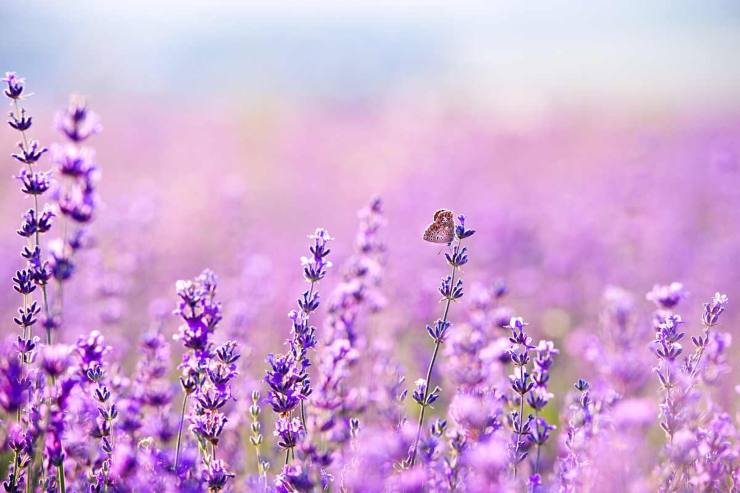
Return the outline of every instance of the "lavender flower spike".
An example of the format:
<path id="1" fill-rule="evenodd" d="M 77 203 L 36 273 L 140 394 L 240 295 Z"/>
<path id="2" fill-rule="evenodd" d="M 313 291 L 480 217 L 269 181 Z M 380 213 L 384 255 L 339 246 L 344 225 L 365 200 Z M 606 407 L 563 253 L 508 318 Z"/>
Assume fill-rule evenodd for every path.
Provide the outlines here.
<path id="1" fill-rule="evenodd" d="M 304 402 L 313 393 L 308 372 L 311 362 L 308 356 L 308 351 L 317 345 L 316 328 L 310 324 L 310 315 L 320 306 L 320 298 L 316 289 L 317 283 L 323 279 L 332 264 L 327 258 L 331 251 L 328 245 L 333 239 L 325 229 L 317 228 L 314 234 L 307 236 L 313 241 L 309 248 L 310 256 L 301 257 L 304 278 L 309 284 L 309 288 L 297 300 L 298 309 L 288 313 L 292 323 L 291 337 L 287 342 L 289 349 L 285 354 L 269 355 L 267 361 L 271 368 L 266 371 L 264 379 L 270 389 L 269 396 L 273 411 L 279 415 L 276 421 L 275 435 L 279 437 L 279 446 L 286 450 L 286 465 L 299 440 L 308 433 Z M 292 414 L 296 406 L 300 406 L 300 419 L 297 426 Z"/>
<path id="2" fill-rule="evenodd" d="M 442 279 L 439 291 L 442 296 L 444 307 L 441 319 L 437 320 L 432 326 L 427 325 L 426 331 L 434 342 L 434 348 L 425 378 L 417 381 L 417 388 L 414 394 L 414 399 L 420 406 L 416 438 L 410 451 L 410 455 L 404 463 L 411 466 L 415 465 L 420 440 L 423 428 L 426 408 L 430 406 L 439 396 L 438 386 L 430 390 L 432 374 L 440 346 L 446 340 L 448 331 L 451 325 L 448 319 L 451 303 L 460 299 L 463 295 L 462 279 L 457 279 L 459 269 L 468 262 L 467 248 L 462 246 L 462 241 L 476 233 L 471 229 L 467 229 L 464 216 L 460 214 L 454 233 L 454 240 L 449 246 L 449 251 L 444 255 L 451 270 L 450 275 Z"/>

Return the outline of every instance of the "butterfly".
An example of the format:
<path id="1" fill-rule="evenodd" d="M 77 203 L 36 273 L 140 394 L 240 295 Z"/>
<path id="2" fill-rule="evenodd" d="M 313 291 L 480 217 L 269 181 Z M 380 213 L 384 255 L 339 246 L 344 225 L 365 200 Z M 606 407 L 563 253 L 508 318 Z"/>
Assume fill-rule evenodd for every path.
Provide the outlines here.
<path id="1" fill-rule="evenodd" d="M 452 211 L 444 209 L 440 209 L 435 212 L 433 222 L 428 226 L 424 232 L 423 237 L 424 240 L 434 243 L 450 243 L 454 237 L 454 230 L 455 226 Z"/>

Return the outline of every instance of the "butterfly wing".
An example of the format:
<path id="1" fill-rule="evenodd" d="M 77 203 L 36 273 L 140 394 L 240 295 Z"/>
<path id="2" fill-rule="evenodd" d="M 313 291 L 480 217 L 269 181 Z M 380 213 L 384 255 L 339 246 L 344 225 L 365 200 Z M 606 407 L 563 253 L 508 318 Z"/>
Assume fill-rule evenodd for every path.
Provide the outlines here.
<path id="1" fill-rule="evenodd" d="M 438 222 L 434 222 L 427 227 L 422 238 L 426 241 L 443 244 L 449 243 L 452 241 L 454 234 L 454 229 L 452 224 Z"/>
<path id="2" fill-rule="evenodd" d="M 454 224 L 453 216 L 453 212 L 449 210 L 444 209 L 440 209 L 435 212 L 433 219 L 435 223 L 449 224 Z"/>

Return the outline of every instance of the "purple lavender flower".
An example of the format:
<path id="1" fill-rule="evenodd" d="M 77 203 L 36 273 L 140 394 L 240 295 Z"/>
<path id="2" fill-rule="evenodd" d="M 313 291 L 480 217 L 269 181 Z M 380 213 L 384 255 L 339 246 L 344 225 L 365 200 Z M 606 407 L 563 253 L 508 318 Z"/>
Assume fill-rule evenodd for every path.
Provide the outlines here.
<path id="1" fill-rule="evenodd" d="M 85 101 L 73 96 L 66 110 L 57 115 L 57 128 L 69 142 L 65 145 L 55 145 L 52 154 L 60 179 L 53 195 L 64 225 L 62 229 L 64 233 L 52 246 L 51 257 L 49 261 L 53 276 L 57 283 L 54 312 L 46 318 L 57 320 L 49 326 L 58 326 L 62 319 L 64 284 L 70 280 L 75 271 L 74 257 L 77 252 L 89 243 L 82 241 L 93 218 L 98 205 L 97 184 L 99 177 L 98 167 L 94 160 L 93 150 L 82 146 L 83 141 L 102 130 L 96 115 L 89 111 Z"/>
<path id="2" fill-rule="evenodd" d="M 275 478 L 275 493 L 308 493 L 312 491 L 315 484 L 311 481 L 306 472 L 300 464 L 286 464 L 283 468 L 282 472 Z"/>
<path id="3" fill-rule="evenodd" d="M 213 271 L 205 270 L 196 279 L 189 281 L 178 281 L 176 285 L 179 302 L 175 311 L 184 321 L 176 337 L 188 349 L 179 367 L 182 373 L 180 380 L 184 395 L 176 448 L 174 469 L 180 475 L 183 471 L 178 467 L 183 427 L 189 397 L 193 395 L 195 406 L 188 418 L 190 431 L 195 435 L 201 445 L 202 461 L 205 468 L 203 479 L 212 491 L 220 491 L 234 475 L 226 470 L 225 464 L 216 460 L 216 451 L 226 424 L 229 420 L 225 412 L 225 407 L 232 398 L 231 383 L 238 373 L 235 363 L 240 357 L 235 341 L 228 341 L 219 346 L 214 346 L 210 339 L 222 319 L 221 305 L 216 299 L 218 280 Z M 206 449 L 206 444 L 210 444 L 210 454 Z"/>
<path id="4" fill-rule="evenodd" d="M 103 335 L 95 329 L 86 336 L 80 336 L 77 342 L 76 349 L 78 355 L 80 359 L 80 369 L 84 376 L 89 369 L 100 367 L 103 360 L 103 356 L 111 350 L 110 346 L 106 345 Z"/>
<path id="5" fill-rule="evenodd" d="M 7 87 L 4 91 L 4 94 L 9 98 L 13 100 L 17 100 L 21 98 L 24 89 L 24 85 L 25 79 L 18 77 L 15 72 L 6 72 L 4 77 L 3 77 L 2 81 L 6 83 Z"/>
<path id="6" fill-rule="evenodd" d="M 103 130 L 96 114 L 90 111 L 85 100 L 74 95 L 70 100 L 69 104 L 66 109 L 58 114 L 56 124 L 57 128 L 71 141 L 75 143 L 80 143 L 97 134 Z"/>
<path id="7" fill-rule="evenodd" d="M 91 434 L 100 441 L 100 448 L 104 457 L 99 466 L 93 468 L 90 475 L 91 479 L 90 488 L 101 491 L 108 489 L 110 482 L 109 474 L 111 466 L 111 460 L 113 453 L 113 422 L 118 416 L 118 410 L 109 387 L 105 382 L 106 374 L 102 364 L 102 360 L 94 360 L 90 362 L 86 362 L 84 353 L 80 352 L 83 359 L 82 365 L 86 366 L 85 375 L 88 383 L 95 386 L 91 393 L 98 412 Z"/>
<path id="8" fill-rule="evenodd" d="M 21 236 L 28 239 L 28 244 L 20 253 L 26 263 L 25 268 L 17 271 L 13 279 L 13 289 L 22 296 L 22 303 L 14 320 L 21 330 L 15 346 L 17 352 L 7 364 L 2 366 L 2 379 L 0 383 L 0 403 L 6 410 L 15 412 L 17 421 L 25 420 L 26 451 L 15 450 L 5 487 L 9 491 L 19 491 L 24 485 L 33 488 L 33 462 L 35 453 L 34 446 L 40 432 L 38 422 L 39 412 L 33 408 L 40 405 L 42 388 L 37 370 L 32 368 L 39 346 L 39 337 L 31 335 L 42 305 L 47 316 L 49 312 L 47 300 L 46 284 L 48 276 L 45 263 L 41 261 L 40 236 L 51 229 L 53 212 L 46 207 L 42 212 L 39 207 L 40 196 L 50 189 L 50 173 L 38 171 L 35 167 L 48 149 L 26 135 L 32 124 L 32 119 L 20 105 L 24 88 L 22 79 L 9 72 L 3 80 L 8 84 L 4 94 L 11 100 L 10 127 L 21 134 L 21 141 L 17 144 L 20 151 L 10 156 L 25 165 L 16 175 L 21 183 L 21 192 L 33 199 L 33 206 L 25 213 L 20 227 L 16 232 Z M 42 300 L 33 300 L 37 286 L 42 293 Z M 47 343 L 52 341 L 47 331 Z"/>
<path id="9" fill-rule="evenodd" d="M 646 295 L 646 299 L 655 303 L 658 308 L 670 310 L 676 307 L 680 301 L 686 297 L 686 291 L 685 291 L 682 283 L 677 282 L 673 282 L 668 285 L 654 285 L 653 289 Z"/>
<path id="10" fill-rule="evenodd" d="M 17 354 L 6 353 L 0 361 L 0 405 L 8 414 L 13 414 L 19 411 L 28 400 L 28 390 L 31 385 L 31 381 L 24 375 L 23 366 L 20 359 Z"/>
<path id="11" fill-rule="evenodd" d="M 301 437 L 305 432 L 302 424 L 300 420 L 296 418 L 279 417 L 276 422 L 276 428 L 273 435 L 278 438 L 278 445 L 285 450 L 293 449 L 298 443 Z"/>
<path id="12" fill-rule="evenodd" d="M 535 412 L 534 426 L 529 437 L 532 442 L 537 448 L 537 453 L 534 470 L 535 476 L 539 476 L 539 469 L 541 448 L 547 441 L 551 432 L 557 428 L 547 423 L 545 419 L 539 416 L 540 412 L 554 396 L 548 390 L 548 386 L 550 375 L 550 369 L 553 363 L 553 357 L 559 353 L 552 341 L 546 341 L 542 340 L 535 349 L 536 355 L 534 359 L 534 369 L 532 378 L 535 385 L 533 389 L 527 396 L 527 403 Z"/>
<path id="13" fill-rule="evenodd" d="M 536 384 L 528 370 L 528 364 L 530 360 L 530 351 L 536 347 L 531 344 L 532 340 L 524 330 L 528 324 L 520 317 L 513 317 L 509 324 L 511 335 L 508 340 L 511 344 L 509 351 L 510 359 L 514 366 L 514 373 L 509 376 L 511 388 L 514 392 L 519 405 L 519 410 L 512 411 L 511 418 L 514 440 L 511 450 L 513 471 L 516 478 L 518 464 L 522 462 L 527 456 L 527 440 L 531 440 L 532 423 L 535 421 L 533 416 L 524 417 L 524 404 L 528 397 L 529 392 L 534 388 Z M 550 346 L 545 344 L 542 352 L 550 353 Z M 534 403 L 539 404 L 536 399 L 532 399 Z"/>
<path id="14" fill-rule="evenodd" d="M 289 312 L 289 317 L 292 323 L 291 338 L 288 342 L 289 351 L 284 354 L 268 355 L 267 361 L 271 368 L 266 371 L 264 379 L 270 389 L 269 396 L 273 411 L 280 415 L 276 424 L 276 433 L 280 433 L 279 423 L 284 424 L 296 406 L 300 406 L 300 420 L 303 431 L 307 433 L 307 426 L 304 402 L 312 393 L 312 385 L 307 371 L 311 364 L 307 351 L 317 345 L 316 328 L 310 325 L 310 316 L 319 306 L 319 295 L 316 289 L 317 283 L 325 277 L 331 263 L 327 258 L 330 252 L 327 244 L 333 239 L 325 229 L 319 228 L 308 238 L 313 241 L 309 249 L 311 256 L 301 258 L 304 277 L 309 284 L 309 289 L 300 296 L 297 303 L 299 309 Z M 284 440 L 280 443 L 286 444 L 286 463 L 297 442 L 293 440 Z M 290 434 L 291 437 L 299 438 L 299 434 Z"/>
<path id="15" fill-rule="evenodd" d="M 235 474 L 227 470 L 225 463 L 218 459 L 210 461 L 203 475 L 203 479 L 207 486 L 209 492 L 217 492 L 223 490 L 229 479 L 234 478 Z"/>

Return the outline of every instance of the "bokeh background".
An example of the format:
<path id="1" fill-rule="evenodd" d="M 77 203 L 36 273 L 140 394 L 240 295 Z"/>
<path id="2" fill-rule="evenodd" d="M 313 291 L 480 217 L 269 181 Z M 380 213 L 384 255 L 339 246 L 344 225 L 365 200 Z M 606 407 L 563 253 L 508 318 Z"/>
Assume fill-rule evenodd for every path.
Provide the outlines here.
<path id="1" fill-rule="evenodd" d="M 643 324 L 649 325 L 651 306 L 643 297 L 654 283 L 683 282 L 690 295 L 681 310 L 692 334 L 698 332 L 701 304 L 719 289 L 732 299 L 725 321 L 732 328 L 740 318 L 740 215 L 740 5 L 736 1 L 554 2 L 526 5 L 509 2 L 129 2 L 3 2 L 0 6 L 0 65 L 27 78 L 36 136 L 46 144 L 62 139 L 53 131 L 53 118 L 71 93 L 82 94 L 102 119 L 105 130 L 92 141 L 103 173 L 100 188 L 103 205 L 93 226 L 98 247 L 86 254 L 68 294 L 68 339 L 102 325 L 124 362 L 153 312 L 174 305 L 174 282 L 209 266 L 226 279 L 222 296 L 235 308 L 225 316 L 248 312 L 256 369 L 267 350 L 277 350 L 290 329 L 285 317 L 302 285 L 298 259 L 306 247 L 306 235 L 320 225 L 332 231 L 336 264 L 350 255 L 358 210 L 376 193 L 386 202 L 388 256 L 384 287 L 389 306 L 378 323 L 399 341 L 395 348 L 413 381 L 429 354 L 424 324 L 437 315 L 435 287 L 446 269 L 439 248 L 421 241 L 422 230 L 440 206 L 462 212 L 479 232 L 470 243 L 471 262 L 465 271 L 466 281 L 487 284 L 504 278 L 510 290 L 509 304 L 529 320 L 533 331 L 570 348 L 559 369 L 565 382 L 587 371 L 579 344 L 568 344 L 568 334 L 596 331 L 605 288 L 618 285 L 634 293 Z M 11 175 L 17 170 L 8 156 L 0 196 L 0 273 L 8 282 L 0 307 L 7 321 L 17 302 L 9 287 L 22 240 L 13 234 L 25 205 Z M 10 154 L 16 136 L 3 130 L 0 145 Z"/>

